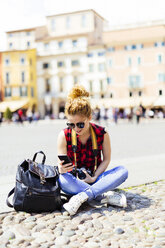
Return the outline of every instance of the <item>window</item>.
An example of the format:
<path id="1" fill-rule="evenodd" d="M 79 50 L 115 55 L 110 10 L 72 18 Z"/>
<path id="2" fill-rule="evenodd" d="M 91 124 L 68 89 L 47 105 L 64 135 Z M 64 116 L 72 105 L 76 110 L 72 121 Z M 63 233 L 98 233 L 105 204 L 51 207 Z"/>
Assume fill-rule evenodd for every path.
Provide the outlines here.
<path id="1" fill-rule="evenodd" d="M 130 45 L 126 45 L 125 48 L 125 50 L 131 50 L 132 48 L 132 46 Z"/>
<path id="2" fill-rule="evenodd" d="M 98 71 L 101 72 L 105 71 L 105 64 L 103 63 L 99 63 L 98 66 Z"/>
<path id="3" fill-rule="evenodd" d="M 49 63 L 43 63 L 43 69 L 45 69 L 49 68 Z"/>
<path id="4" fill-rule="evenodd" d="M 49 43 L 44 43 L 44 46 L 46 50 L 49 48 Z"/>
<path id="5" fill-rule="evenodd" d="M 159 90 L 159 95 L 163 95 L 163 91 L 161 90 Z"/>
<path id="6" fill-rule="evenodd" d="M 94 70 L 94 65 L 93 64 L 89 64 L 89 72 L 93 72 Z"/>
<path id="7" fill-rule="evenodd" d="M 141 63 L 141 57 L 138 57 L 137 60 L 137 64 L 140 65 Z"/>
<path id="8" fill-rule="evenodd" d="M 12 48 L 13 47 L 13 43 L 9 43 L 9 48 Z"/>
<path id="9" fill-rule="evenodd" d="M 105 52 L 103 50 L 102 52 L 98 52 L 98 56 L 104 56 L 105 54 Z"/>
<path id="10" fill-rule="evenodd" d="M 73 79 L 74 80 L 74 84 L 75 86 L 78 82 L 78 77 L 76 76 L 75 75 Z"/>
<path id="11" fill-rule="evenodd" d="M 88 52 L 87 57 L 93 57 L 93 53 L 89 53 Z"/>
<path id="12" fill-rule="evenodd" d="M 133 51 L 134 50 L 136 49 L 136 45 L 132 45 L 131 47 Z"/>
<path id="13" fill-rule="evenodd" d="M 26 35 L 29 36 L 32 34 L 30 32 L 26 32 Z"/>
<path id="14" fill-rule="evenodd" d="M 111 84 L 112 82 L 112 78 L 111 77 L 107 77 L 107 84 Z"/>
<path id="15" fill-rule="evenodd" d="M 6 76 L 5 74 L 6 80 L 5 78 L 6 84 L 8 84 L 10 83 L 10 76 L 9 72 L 6 72 Z"/>
<path id="16" fill-rule="evenodd" d="M 5 58 L 5 65 L 9 65 L 10 63 L 10 59 L 9 58 Z"/>
<path id="17" fill-rule="evenodd" d="M 165 73 L 159 73 L 158 76 L 158 82 L 165 82 Z"/>
<path id="18" fill-rule="evenodd" d="M 107 50 L 108 52 L 112 52 L 115 51 L 115 47 L 108 47 Z"/>
<path id="19" fill-rule="evenodd" d="M 29 48 L 31 44 L 30 45 L 30 41 L 27 41 L 27 48 Z"/>
<path id="20" fill-rule="evenodd" d="M 113 93 L 110 93 L 110 98 L 113 98 Z"/>
<path id="21" fill-rule="evenodd" d="M 159 54 L 157 57 L 158 62 L 159 64 L 162 63 L 162 55 Z"/>
<path id="22" fill-rule="evenodd" d="M 66 18 L 66 28 L 69 29 L 70 27 L 70 17 L 68 15 Z"/>
<path id="23" fill-rule="evenodd" d="M 73 40 L 72 43 L 73 47 L 77 47 L 77 40 Z"/>
<path id="24" fill-rule="evenodd" d="M 86 27 L 86 15 L 83 14 L 81 17 L 81 23 L 82 27 Z"/>
<path id="25" fill-rule="evenodd" d="M 60 50 L 63 46 L 63 41 L 59 41 L 58 43 L 58 47 Z"/>
<path id="26" fill-rule="evenodd" d="M 8 34 L 9 37 L 13 37 L 13 34 L 11 33 Z"/>
<path id="27" fill-rule="evenodd" d="M 24 83 L 25 81 L 25 72 L 21 72 L 21 82 Z"/>
<path id="28" fill-rule="evenodd" d="M 18 97 L 19 95 L 19 87 L 12 87 L 12 96 L 14 97 Z"/>
<path id="29" fill-rule="evenodd" d="M 133 44 L 131 45 L 127 45 L 123 48 L 126 50 L 131 50 L 142 49 L 143 48 L 143 44 L 135 44 L 137 45 Z"/>
<path id="30" fill-rule="evenodd" d="M 54 31 L 55 31 L 56 27 L 55 19 L 52 19 L 51 22 L 51 30 Z"/>
<path id="31" fill-rule="evenodd" d="M 142 95 L 142 91 L 139 91 L 138 94 L 140 98 Z"/>
<path id="32" fill-rule="evenodd" d="M 45 90 L 47 93 L 50 92 L 50 79 L 47 78 L 45 81 Z"/>
<path id="33" fill-rule="evenodd" d="M 63 92 L 63 84 L 64 78 L 62 77 L 59 78 L 59 82 L 60 86 L 59 84 L 60 88 L 60 92 Z"/>
<path id="34" fill-rule="evenodd" d="M 138 75 L 134 75 L 132 76 L 133 75 L 129 76 L 129 87 L 132 88 L 137 88 L 141 87 L 141 77 Z"/>
<path id="35" fill-rule="evenodd" d="M 91 94 L 93 91 L 93 81 L 89 81 L 89 87 Z"/>
<path id="36" fill-rule="evenodd" d="M 5 89 L 5 97 L 11 97 L 12 95 L 12 89 L 8 87 L 6 88 Z"/>
<path id="37" fill-rule="evenodd" d="M 59 61 L 57 64 L 57 66 L 58 68 L 63 67 L 64 67 L 64 62 L 63 61 Z"/>
<path id="38" fill-rule="evenodd" d="M 35 88 L 31 87 L 31 97 L 34 97 L 34 89 Z"/>
<path id="39" fill-rule="evenodd" d="M 100 90 L 102 93 L 103 89 L 103 80 L 100 80 Z"/>
<path id="40" fill-rule="evenodd" d="M 27 87 L 21 87 L 19 88 L 20 90 L 20 96 L 27 96 Z"/>
<path id="41" fill-rule="evenodd" d="M 160 41 L 159 42 L 155 42 L 154 45 L 156 47 L 158 47 L 165 46 L 165 42 L 163 41 L 164 42 Z"/>
<path id="42" fill-rule="evenodd" d="M 137 44 L 136 47 L 138 49 L 142 49 L 143 48 L 143 44 Z"/>
<path id="43" fill-rule="evenodd" d="M 129 97 L 132 97 L 133 95 L 133 93 L 131 92 L 129 92 Z"/>
<path id="44" fill-rule="evenodd" d="M 22 65 L 25 63 L 25 58 L 23 57 L 21 57 L 20 62 Z"/>
<path id="45" fill-rule="evenodd" d="M 128 61 L 128 66 L 131 66 L 132 64 L 132 60 L 129 56 Z"/>
<path id="46" fill-rule="evenodd" d="M 71 64 L 73 65 L 71 66 L 79 66 L 79 60 L 72 60 Z"/>
<path id="47" fill-rule="evenodd" d="M 112 67 L 112 60 L 111 58 L 108 62 L 109 67 Z"/>

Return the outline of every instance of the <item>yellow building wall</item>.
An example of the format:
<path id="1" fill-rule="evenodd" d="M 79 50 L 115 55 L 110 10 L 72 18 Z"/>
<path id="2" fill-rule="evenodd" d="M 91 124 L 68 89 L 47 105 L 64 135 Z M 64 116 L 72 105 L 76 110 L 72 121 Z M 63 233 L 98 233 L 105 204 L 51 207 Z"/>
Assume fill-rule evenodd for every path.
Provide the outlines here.
<path id="1" fill-rule="evenodd" d="M 15 51 L 9 51 L 3 52 L 2 57 L 2 71 L 3 69 L 2 78 L 4 88 L 4 92 L 5 92 L 5 88 L 9 87 L 10 88 L 11 86 L 12 91 L 12 95 L 7 97 L 3 96 L 5 101 L 12 100 L 28 100 L 28 104 L 27 108 L 32 108 L 33 104 L 37 107 L 37 88 L 36 67 L 36 50 L 34 49 L 29 49 L 31 50 Z M 20 93 L 20 87 L 27 87 L 27 96 L 21 96 Z M 7 71 L 9 74 L 9 82 L 7 85 L 6 80 L 6 75 Z M 22 78 L 21 74 L 23 71 L 25 76 L 24 78 L 24 82 L 22 82 Z M 34 97 L 32 96 L 31 92 L 33 87 Z M 21 58 L 24 58 L 24 63 L 21 63 Z M 6 59 L 8 59 L 10 63 L 6 64 L 6 63 Z M 13 93 L 15 92 L 16 94 Z"/>

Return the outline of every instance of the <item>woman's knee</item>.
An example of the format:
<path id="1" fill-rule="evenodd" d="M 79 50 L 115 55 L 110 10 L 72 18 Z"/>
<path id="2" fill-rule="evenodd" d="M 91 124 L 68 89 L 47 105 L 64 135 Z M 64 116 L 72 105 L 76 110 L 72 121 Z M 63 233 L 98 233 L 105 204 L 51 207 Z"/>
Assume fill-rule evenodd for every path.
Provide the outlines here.
<path id="1" fill-rule="evenodd" d="M 125 179 L 125 181 L 128 177 L 128 171 L 126 167 L 121 165 L 122 166 L 118 166 L 118 169 L 121 171 L 122 175 Z"/>
<path id="2" fill-rule="evenodd" d="M 63 173 L 65 174 L 60 174 L 59 177 L 59 183 L 63 185 L 63 184 L 67 184 L 74 180 L 75 177 L 73 175 L 69 173 Z"/>

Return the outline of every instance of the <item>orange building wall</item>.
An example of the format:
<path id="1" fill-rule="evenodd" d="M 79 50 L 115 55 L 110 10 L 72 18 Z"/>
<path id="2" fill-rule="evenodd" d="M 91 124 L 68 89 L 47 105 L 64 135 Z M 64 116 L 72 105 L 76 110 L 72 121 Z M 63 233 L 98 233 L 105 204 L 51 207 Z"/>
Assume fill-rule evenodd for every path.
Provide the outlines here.
<path id="1" fill-rule="evenodd" d="M 113 93 L 115 98 L 122 98 L 129 97 L 129 92 L 133 90 L 128 85 L 130 75 L 137 75 L 141 76 L 141 87 L 136 89 L 137 93 L 142 90 L 142 96 L 149 97 L 159 97 L 159 90 L 163 90 L 163 95 L 165 95 L 165 82 L 159 82 L 158 77 L 159 73 L 165 74 L 165 46 L 155 47 L 153 43 L 158 42 L 164 41 L 165 31 L 165 26 L 156 26 L 154 27 L 150 27 L 136 28 L 128 30 L 123 30 L 104 32 L 103 37 L 107 47 L 115 47 L 115 51 L 106 53 L 107 59 L 107 76 L 112 78 L 112 82 L 109 86 L 109 92 Z M 129 50 L 125 50 L 125 46 L 131 45 L 144 44 L 142 49 Z M 158 61 L 158 55 L 162 55 L 162 61 L 160 64 Z M 128 60 L 129 56 L 131 59 L 132 63 L 129 67 Z M 137 63 L 138 57 L 142 58 L 140 64 Z M 112 60 L 112 66 L 108 65 L 108 60 Z"/>
<path id="2" fill-rule="evenodd" d="M 3 89 L 2 76 L 2 53 L 0 53 L 0 101 L 4 100 L 3 99 Z"/>

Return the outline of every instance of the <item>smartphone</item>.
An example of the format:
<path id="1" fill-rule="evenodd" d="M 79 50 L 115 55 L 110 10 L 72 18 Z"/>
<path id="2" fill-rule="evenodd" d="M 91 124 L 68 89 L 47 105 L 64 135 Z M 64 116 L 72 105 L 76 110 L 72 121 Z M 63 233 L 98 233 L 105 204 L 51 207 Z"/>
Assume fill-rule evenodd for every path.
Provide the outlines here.
<path id="1" fill-rule="evenodd" d="M 58 155 L 58 157 L 61 161 L 65 161 L 63 163 L 63 165 L 70 163 L 72 163 L 72 162 L 68 156 L 66 155 Z"/>

